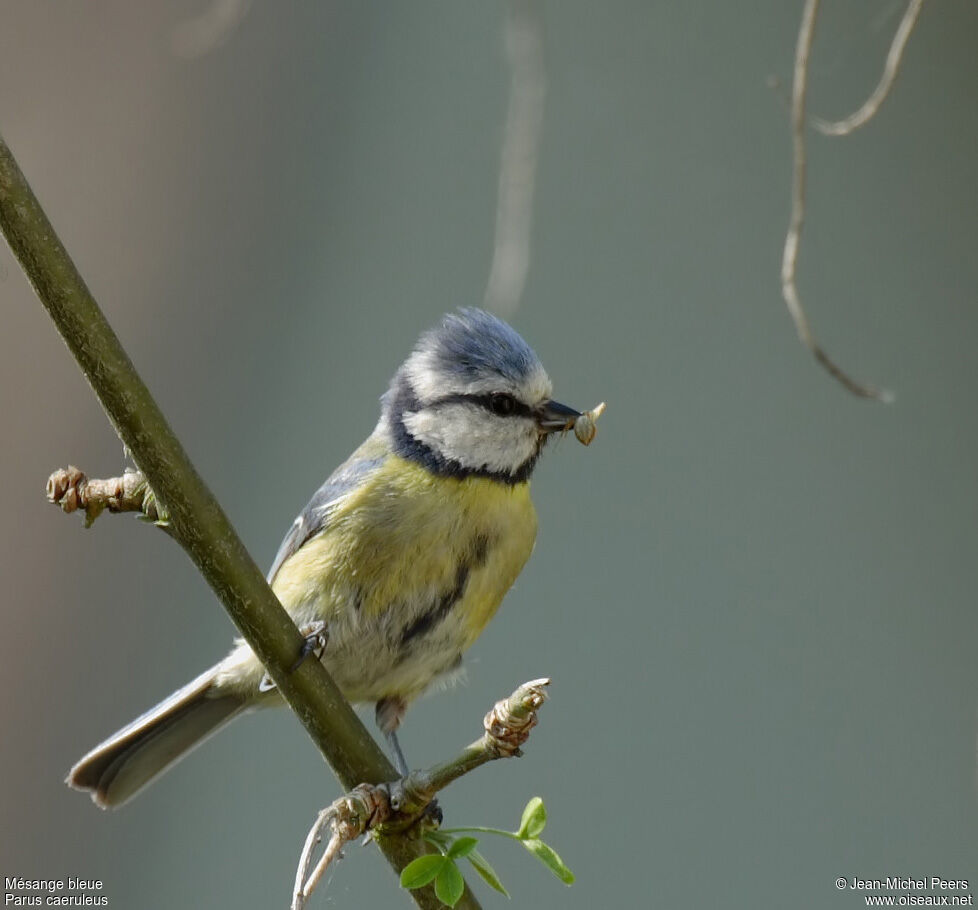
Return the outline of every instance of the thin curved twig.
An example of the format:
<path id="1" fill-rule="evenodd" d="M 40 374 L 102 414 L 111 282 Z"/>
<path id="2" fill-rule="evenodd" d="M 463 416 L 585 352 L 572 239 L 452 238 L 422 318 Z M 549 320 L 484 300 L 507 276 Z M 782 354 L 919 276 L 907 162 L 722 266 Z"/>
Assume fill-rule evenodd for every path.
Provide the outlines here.
<path id="1" fill-rule="evenodd" d="M 791 217 L 785 240 L 781 272 L 782 294 L 795 326 L 800 341 L 829 373 L 854 395 L 888 402 L 894 398 L 890 392 L 857 381 L 836 364 L 816 340 L 798 292 L 796 282 L 797 262 L 802 228 L 804 223 L 807 161 L 805 139 L 805 110 L 807 89 L 808 67 L 817 15 L 819 0 L 806 0 L 796 50 L 791 105 L 791 120 L 793 144 L 793 172 Z"/>
<path id="2" fill-rule="evenodd" d="M 320 811 L 306 838 L 297 869 L 290 910 L 303 910 L 327 870 L 336 859 L 342 856 L 341 851 L 343 846 L 369 829 L 376 821 L 390 813 L 388 785 L 374 786 L 363 784 Z M 310 874 L 309 869 L 316 846 L 321 842 L 323 833 L 327 826 L 330 830 L 330 836 L 325 850 Z"/>
<path id="3" fill-rule="evenodd" d="M 172 36 L 172 45 L 174 53 L 184 58 L 197 58 L 205 55 L 225 42 L 247 13 L 251 0 L 212 0 L 209 6 L 197 16 L 183 21 L 174 28 Z"/>
<path id="4" fill-rule="evenodd" d="M 505 45 L 511 72 L 510 90 L 501 156 L 493 258 L 484 301 L 486 309 L 511 318 L 520 304 L 530 262 L 534 190 L 542 129 L 546 84 L 543 45 L 542 15 L 538 0 L 509 0 L 505 30 Z"/>
<path id="5" fill-rule="evenodd" d="M 308 895 L 306 891 L 308 881 L 310 894 L 318 883 L 322 873 L 316 876 L 314 883 L 308 873 L 315 847 L 321 842 L 323 830 L 332 822 L 334 815 L 331 806 L 320 811 L 308 834 L 301 853 L 294 884 L 291 910 L 302 910 Z M 316 872 L 324 863 L 324 858 L 329 857 L 327 862 L 331 862 L 339 851 L 341 844 L 341 835 L 335 827 L 326 849 L 317 866 Z"/>
<path id="6" fill-rule="evenodd" d="M 879 83 L 864 104 L 852 114 L 838 121 L 828 121 L 821 118 L 813 117 L 811 122 L 816 129 L 825 135 L 832 136 L 845 136 L 869 122 L 876 114 L 887 97 L 899 72 L 905 48 L 923 6 L 924 0 L 910 0 L 894 36 Z"/>

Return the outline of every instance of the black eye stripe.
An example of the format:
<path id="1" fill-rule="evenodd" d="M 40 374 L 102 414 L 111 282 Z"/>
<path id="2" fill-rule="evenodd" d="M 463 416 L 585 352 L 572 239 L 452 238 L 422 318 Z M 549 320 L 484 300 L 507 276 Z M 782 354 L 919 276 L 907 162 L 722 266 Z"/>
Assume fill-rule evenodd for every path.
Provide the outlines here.
<path id="1" fill-rule="evenodd" d="M 470 394 L 457 393 L 440 398 L 428 404 L 429 408 L 458 403 L 466 403 L 475 404 L 481 407 L 497 416 L 518 417 L 533 417 L 533 413 L 530 407 L 512 396 L 500 393 Z M 506 399 L 508 411 L 504 413 L 500 411 L 498 403 L 500 399 Z"/>

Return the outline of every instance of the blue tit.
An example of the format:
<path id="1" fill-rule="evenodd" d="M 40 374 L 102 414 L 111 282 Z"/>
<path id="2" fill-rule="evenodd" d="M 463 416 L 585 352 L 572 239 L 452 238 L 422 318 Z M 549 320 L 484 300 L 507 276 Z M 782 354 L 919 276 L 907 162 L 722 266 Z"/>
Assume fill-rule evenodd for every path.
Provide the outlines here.
<path id="1" fill-rule="evenodd" d="M 272 589 L 301 630 L 322 629 L 320 657 L 346 697 L 353 703 L 375 703 L 377 723 L 387 739 L 401 773 L 408 771 L 395 734 L 408 705 L 434 683 L 457 672 L 464 654 L 484 629 L 531 554 L 538 526 L 528 482 L 549 435 L 572 427 L 579 412 L 553 401 L 551 382 L 536 354 L 510 325 L 479 309 L 465 309 L 445 317 L 439 326 L 423 334 L 382 398 L 380 419 L 371 435 L 321 486 L 286 534 L 268 576 Z M 227 657 L 85 755 L 69 772 L 68 785 L 88 792 L 102 808 L 122 805 L 212 733 L 249 708 L 283 703 L 280 695 L 263 682 L 264 669 L 247 644 L 239 639 Z"/>

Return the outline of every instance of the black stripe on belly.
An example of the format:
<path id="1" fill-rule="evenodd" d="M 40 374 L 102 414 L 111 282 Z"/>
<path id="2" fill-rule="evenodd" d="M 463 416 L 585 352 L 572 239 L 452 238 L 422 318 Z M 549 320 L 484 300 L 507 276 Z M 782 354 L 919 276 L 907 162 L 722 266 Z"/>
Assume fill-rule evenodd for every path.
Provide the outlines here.
<path id="1" fill-rule="evenodd" d="M 454 587 L 437 601 L 435 606 L 421 615 L 405 629 L 401 636 L 400 643 L 402 647 L 407 645 L 415 638 L 424 634 L 445 618 L 457 601 L 461 598 L 468 580 L 470 569 L 468 563 L 462 563 L 457 570 Z"/>
<path id="2" fill-rule="evenodd" d="M 414 639 L 425 634 L 446 617 L 453 607 L 462 597 L 472 569 L 480 567 L 485 563 L 490 546 L 489 538 L 485 535 L 479 535 L 474 539 L 469 560 L 461 562 L 458 567 L 453 588 L 439 598 L 433 607 L 419 616 L 401 633 L 400 644 L 403 649 Z"/>

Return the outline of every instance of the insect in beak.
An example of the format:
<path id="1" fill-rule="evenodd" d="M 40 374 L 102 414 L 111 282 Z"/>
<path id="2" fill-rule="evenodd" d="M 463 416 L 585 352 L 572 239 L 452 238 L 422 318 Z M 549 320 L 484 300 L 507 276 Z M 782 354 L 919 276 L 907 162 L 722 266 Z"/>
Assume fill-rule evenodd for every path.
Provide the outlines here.
<path id="1" fill-rule="evenodd" d="M 565 431 L 573 428 L 576 421 L 581 415 L 579 411 L 553 400 L 547 400 L 536 412 L 538 426 L 542 434 Z"/>

